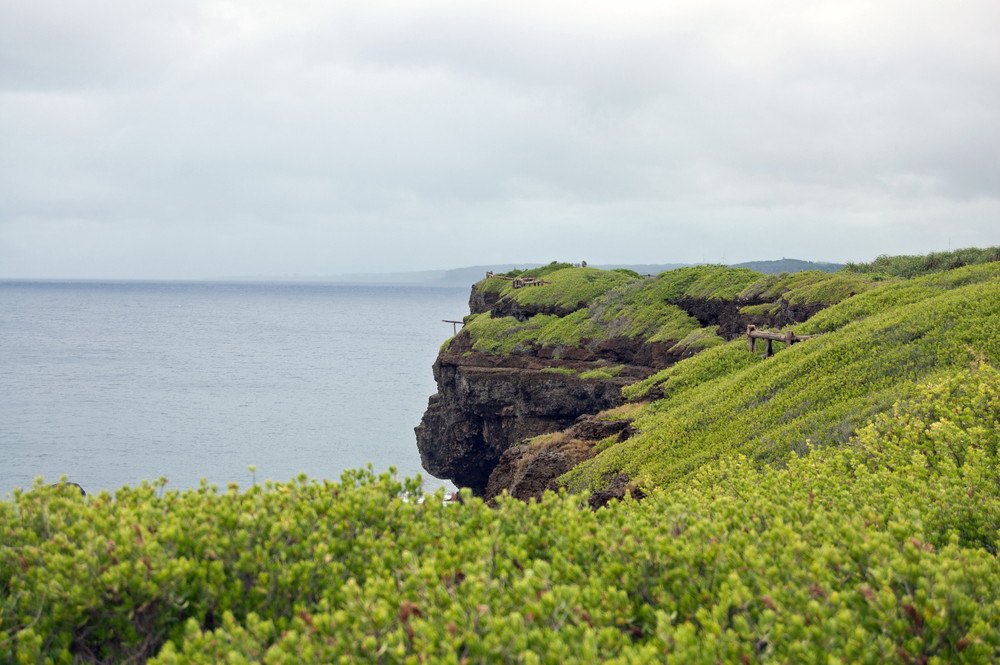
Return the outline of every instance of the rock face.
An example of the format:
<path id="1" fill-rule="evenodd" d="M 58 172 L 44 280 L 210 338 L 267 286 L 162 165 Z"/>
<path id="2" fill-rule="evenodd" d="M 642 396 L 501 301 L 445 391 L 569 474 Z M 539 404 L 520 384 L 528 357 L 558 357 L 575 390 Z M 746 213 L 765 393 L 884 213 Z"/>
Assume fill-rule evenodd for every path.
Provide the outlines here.
<path id="1" fill-rule="evenodd" d="M 490 475 L 505 450 L 522 440 L 569 427 L 582 414 L 594 413 L 621 404 L 620 388 L 635 379 L 623 378 L 596 380 L 523 366 L 495 366 L 496 358 L 485 358 L 479 354 L 441 353 L 433 368 L 439 391 L 431 399 L 421 422 L 416 429 L 418 447 L 424 468 L 434 476 L 452 479 L 457 485 L 469 487 L 481 496 L 486 490 Z"/>
<path id="2" fill-rule="evenodd" d="M 514 497 L 523 500 L 541 497 L 545 490 L 557 490 L 556 479 L 581 462 L 596 455 L 595 443 L 612 436 L 620 442 L 635 433 L 628 420 L 606 420 L 583 416 L 570 429 L 525 443 L 519 443 L 506 450 L 490 476 L 484 498 L 491 499 L 506 491 Z"/>

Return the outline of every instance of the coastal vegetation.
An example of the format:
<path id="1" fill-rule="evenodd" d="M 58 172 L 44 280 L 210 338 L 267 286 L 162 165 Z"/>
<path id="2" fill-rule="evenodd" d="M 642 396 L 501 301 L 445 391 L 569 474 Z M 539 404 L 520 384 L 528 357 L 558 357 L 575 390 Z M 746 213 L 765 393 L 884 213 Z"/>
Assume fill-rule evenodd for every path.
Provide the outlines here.
<path id="1" fill-rule="evenodd" d="M 747 663 L 755 662 L 984 663 L 1000 661 L 1000 334 L 1000 266 L 991 248 L 915 257 L 885 257 L 840 271 L 766 275 L 742 268 L 703 265 L 649 276 L 554 264 L 516 274 L 546 280 L 546 285 L 514 289 L 511 280 L 487 278 L 475 288 L 492 296 L 490 308 L 467 317 L 464 330 L 442 349 L 444 354 L 533 362 L 544 383 L 621 390 L 622 401 L 577 428 L 629 423 L 595 436 L 590 454 L 554 481 L 558 489 L 526 503 L 502 494 L 488 504 L 463 489 L 458 502 L 422 493 L 420 481 L 358 469 L 333 482 L 300 477 L 289 482 L 170 491 L 162 480 L 85 498 L 73 487 L 38 484 L 0 503 L 0 662 L 296 663 L 300 662 Z M 601 358 L 570 366 L 557 362 L 560 353 L 600 348 L 617 340 L 669 349 L 670 366 L 637 374 L 625 363 Z M 792 316 L 785 329 L 812 337 L 762 358 L 739 333 L 745 319 Z M 617 480 L 628 485 L 621 498 L 594 510 L 591 499 Z M 549 432 L 533 441 L 552 457 L 567 435 Z M 496 364 L 485 363 L 490 381 L 502 376 Z"/>
<path id="2" fill-rule="evenodd" d="M 580 494 L 548 494 L 538 503 L 502 499 L 492 508 L 465 492 L 461 504 L 419 494 L 419 483 L 361 471 L 348 473 L 338 483 L 300 480 L 239 488 L 166 491 L 160 482 L 84 499 L 76 491 L 38 486 L 0 505 L 0 660 L 21 663 L 143 660 L 155 663 L 440 662 L 803 662 L 991 662 L 1000 654 L 1000 567 L 996 561 L 1000 514 L 997 449 L 1000 438 L 1000 383 L 996 369 L 984 365 L 940 374 L 916 387 L 907 398 L 872 420 L 841 446 L 810 446 L 781 466 L 761 466 L 738 454 L 702 468 L 679 484 L 591 511 Z"/>

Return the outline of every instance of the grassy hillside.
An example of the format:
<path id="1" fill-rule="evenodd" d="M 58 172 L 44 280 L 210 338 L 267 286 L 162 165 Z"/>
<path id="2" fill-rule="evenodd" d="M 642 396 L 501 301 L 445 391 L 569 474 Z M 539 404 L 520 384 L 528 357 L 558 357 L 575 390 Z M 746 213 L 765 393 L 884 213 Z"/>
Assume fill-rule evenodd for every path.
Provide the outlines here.
<path id="1" fill-rule="evenodd" d="M 766 300 L 765 304 L 744 307 L 745 313 L 765 313 L 777 311 L 782 300 L 794 304 L 833 304 L 870 288 L 877 282 L 866 276 L 842 273 L 807 272 L 778 275 L 763 275 L 744 268 L 721 266 L 686 267 L 664 272 L 654 277 L 642 278 L 624 271 L 606 271 L 556 264 L 518 274 L 538 276 L 550 282 L 543 286 L 514 289 L 511 282 L 493 278 L 478 282 L 476 288 L 511 299 L 524 306 L 551 307 L 573 310 L 570 315 L 538 314 L 523 322 L 511 316 L 498 317 L 485 313 L 467 317 L 465 330 L 475 351 L 502 355 L 531 351 L 536 346 L 577 346 L 618 337 L 649 342 L 669 342 L 677 352 L 700 351 L 723 343 L 714 326 L 704 327 L 680 305 L 691 300 L 744 302 Z"/>
<path id="2" fill-rule="evenodd" d="M 39 487 L 0 505 L 0 662 L 119 662 L 152 658 L 151 663 L 458 662 L 591 663 L 716 662 L 994 663 L 1000 655 L 1000 569 L 996 556 L 1000 526 L 1000 481 L 997 454 L 1000 437 L 1000 375 L 986 366 L 949 373 L 912 390 L 911 397 L 867 426 L 844 447 L 811 448 L 782 468 L 761 468 L 738 455 L 700 469 L 680 485 L 591 512 L 582 496 L 548 494 L 540 504 L 503 500 L 493 509 L 467 495 L 463 504 L 443 505 L 440 495 L 420 502 L 416 485 L 354 471 L 337 483 L 298 481 L 217 492 L 209 488 L 179 493 L 148 485 L 85 499 L 74 491 Z"/>
<path id="3" fill-rule="evenodd" d="M 761 462 L 783 461 L 791 451 L 803 452 L 808 440 L 819 446 L 843 442 L 858 425 L 896 401 L 912 395 L 918 382 L 942 370 L 965 366 L 978 358 L 1000 363 L 1000 340 L 996 323 L 1000 318 L 1000 264 L 986 264 L 903 282 L 885 284 L 824 311 L 798 328 L 800 332 L 826 334 L 783 350 L 766 361 L 748 352 L 744 339 L 701 353 L 626 389 L 626 395 L 638 399 L 655 387 L 666 397 L 651 404 L 635 422 L 642 434 L 609 448 L 563 477 L 570 489 L 598 488 L 609 475 L 624 473 L 642 484 L 659 485 L 674 483 L 701 466 L 720 457 L 742 454 Z"/>

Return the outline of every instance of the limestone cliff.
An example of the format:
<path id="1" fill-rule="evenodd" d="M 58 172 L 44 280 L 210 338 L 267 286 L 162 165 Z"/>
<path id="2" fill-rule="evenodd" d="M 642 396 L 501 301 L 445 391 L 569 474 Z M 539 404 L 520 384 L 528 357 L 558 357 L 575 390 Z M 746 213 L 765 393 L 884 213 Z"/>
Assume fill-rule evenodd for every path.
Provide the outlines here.
<path id="1" fill-rule="evenodd" d="M 446 478 L 483 496 L 493 496 L 504 490 L 523 499 L 538 495 L 573 465 L 590 456 L 602 428 L 624 429 L 628 423 L 610 426 L 585 417 L 622 404 L 621 388 L 711 346 L 740 336 L 748 324 L 780 326 L 803 320 L 826 305 L 817 303 L 789 304 L 788 299 L 769 293 L 708 292 L 698 284 L 733 274 L 740 289 L 755 284 L 760 275 L 719 267 L 666 273 L 656 278 L 625 277 L 589 269 L 563 269 L 546 276 L 547 285 L 514 292 L 498 278 L 484 280 L 472 288 L 466 327 L 442 349 L 433 367 L 437 388 L 415 433 L 423 467 L 435 477 Z M 534 448 L 523 445 L 529 438 L 562 431 L 563 436 Z M 609 479 L 612 494 L 622 494 L 628 479 Z M 773 290 L 774 277 L 765 285 Z M 669 282 L 683 280 L 680 288 Z"/>
<path id="2" fill-rule="evenodd" d="M 522 440 L 570 427 L 581 414 L 595 413 L 622 403 L 620 388 L 638 378 L 635 374 L 605 379 L 584 379 L 574 372 L 546 371 L 554 366 L 519 358 L 501 359 L 477 353 L 442 352 L 432 367 L 439 391 L 432 396 L 421 423 L 416 429 L 418 447 L 424 468 L 436 477 L 449 478 L 458 485 L 469 487 L 479 495 L 485 492 L 491 474 L 504 451 Z M 580 367 L 579 363 L 564 364 L 559 367 L 568 370 L 570 365 Z"/>

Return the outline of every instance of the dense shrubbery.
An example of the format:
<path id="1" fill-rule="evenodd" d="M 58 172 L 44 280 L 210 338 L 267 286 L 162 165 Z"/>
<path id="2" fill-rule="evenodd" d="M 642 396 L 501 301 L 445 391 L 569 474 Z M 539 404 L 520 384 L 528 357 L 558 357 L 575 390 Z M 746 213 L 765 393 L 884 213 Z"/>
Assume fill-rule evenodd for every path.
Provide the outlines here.
<path id="1" fill-rule="evenodd" d="M 1000 247 L 990 247 L 988 248 L 969 248 L 914 256 L 908 255 L 891 256 L 883 255 L 869 263 L 848 263 L 844 270 L 856 273 L 871 273 L 911 278 L 930 273 L 944 271 L 966 266 L 1000 261 Z"/>
<path id="2" fill-rule="evenodd" d="M 503 500 L 493 509 L 466 495 L 464 504 L 443 505 L 440 494 L 420 502 L 416 485 L 360 472 L 346 474 L 340 483 L 295 482 L 224 491 L 166 492 L 157 484 L 91 497 L 40 486 L 0 505 L 0 662 L 117 661 L 155 656 L 154 663 L 445 662 L 754 662 L 990 662 L 1000 658 L 1000 569 L 996 556 L 1000 526 L 999 466 L 1000 378 L 988 367 L 933 380 L 910 401 L 866 426 L 846 447 L 810 450 L 781 469 L 762 469 L 738 456 L 703 468 L 680 486 L 590 512 L 583 496 L 548 494 L 540 504 Z"/>

